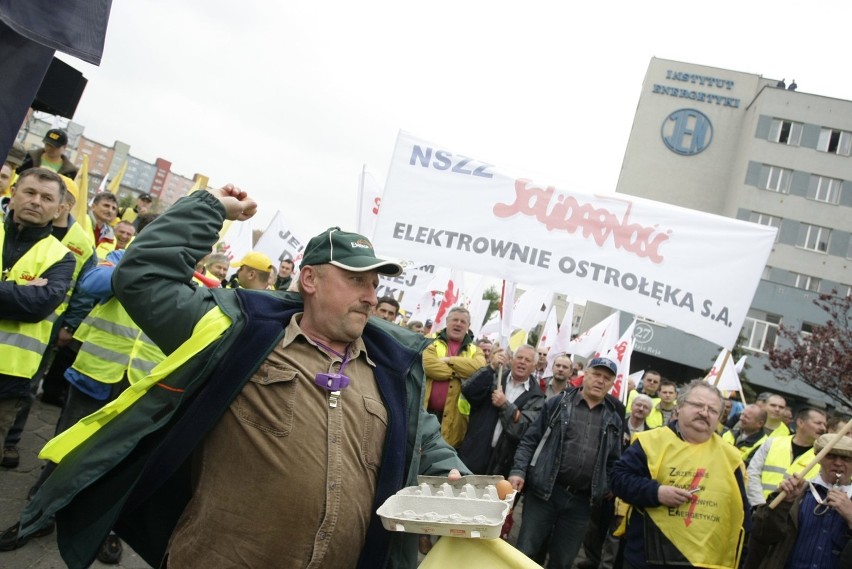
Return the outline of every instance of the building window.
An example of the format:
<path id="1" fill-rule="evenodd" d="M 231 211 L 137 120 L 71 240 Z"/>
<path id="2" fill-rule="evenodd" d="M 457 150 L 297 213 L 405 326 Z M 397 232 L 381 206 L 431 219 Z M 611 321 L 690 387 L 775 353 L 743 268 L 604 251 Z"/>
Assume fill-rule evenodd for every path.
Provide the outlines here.
<path id="1" fill-rule="evenodd" d="M 792 176 L 792 170 L 783 168 L 776 166 L 767 166 L 767 174 L 768 172 L 764 189 L 781 193 L 788 193 Z"/>
<path id="2" fill-rule="evenodd" d="M 799 146 L 800 144 L 803 127 L 802 123 L 795 122 L 781 119 L 773 119 L 770 130 L 769 136 L 769 140 L 773 142 L 795 146 Z"/>
<path id="3" fill-rule="evenodd" d="M 763 225 L 769 226 L 777 228 L 780 227 L 781 218 L 767 214 L 758 212 L 751 211 L 749 221 Z"/>
<path id="4" fill-rule="evenodd" d="M 809 224 L 801 223 L 796 246 L 802 248 L 823 253 L 827 252 L 831 229 Z"/>
<path id="5" fill-rule="evenodd" d="M 791 285 L 797 288 L 811 291 L 818 292 L 821 283 L 821 279 L 807 275 L 793 272 L 790 272 L 791 281 Z"/>
<path id="6" fill-rule="evenodd" d="M 815 180 L 812 184 L 808 194 L 808 198 L 818 201 L 834 204 L 839 203 L 840 195 L 842 184 L 842 180 L 837 179 L 824 176 L 815 176 Z"/>
<path id="7" fill-rule="evenodd" d="M 852 151 L 852 133 L 836 129 L 822 128 L 820 134 L 817 146 L 817 150 L 824 152 L 832 153 L 844 156 L 849 156 Z"/>
<path id="8" fill-rule="evenodd" d="M 766 352 L 775 345 L 778 334 L 781 317 L 774 315 L 766 315 L 766 320 L 762 320 L 746 316 L 741 335 L 746 339 L 743 348 L 759 352 Z"/>

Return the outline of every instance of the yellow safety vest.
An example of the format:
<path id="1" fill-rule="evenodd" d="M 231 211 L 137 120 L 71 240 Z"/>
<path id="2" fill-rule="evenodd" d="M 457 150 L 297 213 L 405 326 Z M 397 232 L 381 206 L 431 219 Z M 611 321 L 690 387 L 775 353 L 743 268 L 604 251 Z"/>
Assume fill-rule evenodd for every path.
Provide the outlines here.
<path id="1" fill-rule="evenodd" d="M 761 481 L 764 498 L 768 497 L 771 493 L 777 490 L 781 482 L 792 475 L 801 471 L 816 457 L 812 448 L 800 455 L 793 462 L 792 457 L 792 445 L 793 435 L 785 437 L 772 438 L 766 444 L 771 444 L 761 474 Z M 809 480 L 816 478 L 820 468 L 817 463 L 806 475 L 804 479 Z"/>
<path id="2" fill-rule="evenodd" d="M 662 411 L 657 407 L 661 404 L 659 402 L 654 404 L 654 406 L 648 416 L 646 417 L 645 422 L 649 428 L 657 428 L 663 426 L 664 424 Z M 662 401 L 660 400 L 654 400 L 657 401 Z"/>
<path id="3" fill-rule="evenodd" d="M 100 382 L 110 384 L 122 381 L 125 371 L 131 384 L 135 384 L 147 375 L 166 355 L 149 339 L 133 321 L 119 301 L 114 297 L 103 304 L 96 306 L 86 318 L 73 336 L 82 342 L 79 352 L 72 366 L 76 370 Z"/>
<path id="4" fill-rule="evenodd" d="M 75 268 L 72 277 L 71 284 L 62 303 L 57 309 L 53 317 L 54 322 L 66 310 L 76 285 L 80 272 L 85 264 L 91 257 L 94 253 L 94 241 L 92 236 L 86 231 L 75 221 L 68 229 L 65 235 L 61 241 L 74 256 L 75 262 Z"/>
<path id="5" fill-rule="evenodd" d="M 744 536 L 742 525 L 744 520 L 744 506 L 735 473 L 738 469 L 745 478 L 744 466 L 737 450 L 724 443 L 718 435 L 713 434 L 707 442 L 693 445 L 682 440 L 668 427 L 638 433 L 637 437 L 646 455 L 651 478 L 663 485 L 676 486 L 685 489 L 699 488 L 694 499 L 675 508 L 664 506 L 648 508 L 644 511 L 665 536 L 693 566 L 722 569 L 732 569 L 738 567 Z"/>
<path id="6" fill-rule="evenodd" d="M 729 430 L 722 435 L 722 440 L 732 445 L 740 451 L 741 457 L 744 461 L 752 452 L 765 442 L 768 437 L 765 435 L 758 439 L 756 443 L 750 446 L 742 447 L 736 447 L 736 438 L 733 434 L 733 432 Z"/>
<path id="7" fill-rule="evenodd" d="M 48 442 L 39 454 L 40 458 L 58 463 L 69 453 L 143 397 L 148 390 L 166 378 L 215 341 L 230 328 L 232 321 L 220 308 L 216 307 L 206 313 L 194 327 L 192 336 L 164 359 L 145 377 L 122 392 L 119 397 L 77 423 Z"/>
<path id="8" fill-rule="evenodd" d="M 633 402 L 640 393 L 636 390 L 631 390 L 628 395 L 628 401 L 626 406 L 626 410 L 629 415 L 632 408 Z M 656 407 L 656 405 L 662 400 L 658 397 L 652 397 L 652 412 Z"/>
<path id="9" fill-rule="evenodd" d="M 470 415 L 470 405 L 462 393 L 460 393 L 456 404 L 459 412 L 462 416 L 467 417 Z M 436 357 L 440 359 L 448 355 L 448 345 L 442 341 L 435 343 Z M 477 346 L 471 342 L 465 349 L 463 353 L 459 353 L 458 356 L 469 358 L 473 358 L 475 356 Z M 428 405 L 428 395 L 424 403 L 424 405 Z"/>
<path id="10" fill-rule="evenodd" d="M 50 317 L 39 322 L 31 323 L 0 318 L 0 374 L 31 379 L 38 369 L 43 356 L 47 350 L 54 319 Z M 68 254 L 68 249 L 54 237 L 49 235 L 32 246 L 9 270 L 4 279 L 22 285 L 41 275 Z M 0 252 L 2 252 L 5 236 L 5 228 L 0 224 Z M 0 271 L 5 272 L 6 268 L 2 266 L 2 254 L 0 254 Z"/>

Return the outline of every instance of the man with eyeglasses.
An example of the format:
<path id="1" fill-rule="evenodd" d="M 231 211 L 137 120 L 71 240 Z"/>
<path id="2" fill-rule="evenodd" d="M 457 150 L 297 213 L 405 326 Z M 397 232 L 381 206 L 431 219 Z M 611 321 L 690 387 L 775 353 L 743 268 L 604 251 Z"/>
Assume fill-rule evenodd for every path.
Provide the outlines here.
<path id="1" fill-rule="evenodd" d="M 632 505 L 625 536 L 624 567 L 630 569 L 653 569 L 672 566 L 738 568 L 745 534 L 750 522 L 744 482 L 745 470 L 738 450 L 722 441 L 715 431 L 724 405 L 719 390 L 704 381 L 696 380 L 689 384 L 678 398 L 678 419 L 664 427 L 640 433 L 613 468 L 611 482 L 613 493 Z"/>
<path id="2" fill-rule="evenodd" d="M 814 480 L 807 481 L 795 475 L 781 482 L 779 489 L 788 494 L 775 510 L 763 505 L 755 513 L 753 530 L 749 538 L 748 555 L 744 565 L 745 569 L 767 569 L 779 567 L 819 567 L 823 568 L 848 567 L 850 559 L 840 557 L 852 557 L 852 547 L 849 543 L 852 520 L 852 480 L 852 438 L 843 436 L 820 462 L 820 472 Z M 826 434 L 816 440 L 813 450 L 817 454 L 838 435 Z"/>

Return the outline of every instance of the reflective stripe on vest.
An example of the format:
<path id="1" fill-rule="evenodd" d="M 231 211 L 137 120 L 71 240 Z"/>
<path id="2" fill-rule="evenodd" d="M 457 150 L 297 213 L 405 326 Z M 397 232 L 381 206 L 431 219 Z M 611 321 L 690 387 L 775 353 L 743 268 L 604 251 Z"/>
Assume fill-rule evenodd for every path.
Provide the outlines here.
<path id="1" fill-rule="evenodd" d="M 780 483 L 786 478 L 803 470 L 814 457 L 813 449 L 810 449 L 792 461 L 792 443 L 793 435 L 771 439 L 771 445 L 761 473 L 761 481 L 764 497 L 766 498 L 779 487 Z M 806 480 L 814 479 L 819 472 L 818 464 L 805 475 Z"/>
<path id="2" fill-rule="evenodd" d="M 146 376 L 140 381 L 124 391 L 119 397 L 83 419 L 73 426 L 49 441 L 42 450 L 38 457 L 58 463 L 62 458 L 135 403 L 152 387 L 167 377 L 216 340 L 231 327 L 232 321 L 220 308 L 216 307 L 205 314 L 194 328 L 192 336 L 162 361 Z"/>
<path id="3" fill-rule="evenodd" d="M 109 384 L 121 381 L 126 372 L 131 383 L 139 381 L 166 356 L 147 338 L 133 321 L 117 299 L 113 297 L 103 304 L 97 306 L 83 322 L 73 337 L 82 342 L 78 355 L 71 367 L 85 375 L 100 382 Z"/>
<path id="4" fill-rule="evenodd" d="M 33 323 L 4 319 L 0 319 L 0 374 L 30 379 L 37 371 L 45 351 L 47 350 L 54 319 L 49 318 Z M 47 236 L 36 243 L 11 267 L 4 280 L 14 282 L 22 286 L 41 275 L 67 255 L 69 250 L 52 236 Z M 0 224 L 0 251 L 2 251 L 5 238 L 5 228 Z M 0 254 L 0 271 L 6 270 L 2 265 L 2 257 Z"/>

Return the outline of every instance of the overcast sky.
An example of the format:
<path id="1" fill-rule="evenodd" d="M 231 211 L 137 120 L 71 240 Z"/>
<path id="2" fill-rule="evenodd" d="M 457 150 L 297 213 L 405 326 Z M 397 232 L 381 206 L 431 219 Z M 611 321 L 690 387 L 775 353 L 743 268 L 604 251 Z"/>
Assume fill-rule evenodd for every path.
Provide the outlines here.
<path id="1" fill-rule="evenodd" d="M 305 238 L 333 224 L 354 229 L 356 193 L 362 164 L 383 184 L 400 128 L 454 150 L 518 172 L 568 184 L 572 189 L 601 192 L 614 191 L 646 68 L 653 56 L 797 81 L 800 91 L 852 100 L 847 29 L 852 10 L 849 0 L 806 3 L 785 1 L 580 3 L 557 2 L 443 1 L 298 2 L 199 0 L 116 1 L 113 5 L 102 65 L 97 68 L 63 55 L 89 79 L 74 120 L 86 126 L 85 135 L 109 146 L 117 139 L 130 144 L 132 155 L 152 163 L 158 156 L 172 161 L 174 171 L 190 178 L 196 171 L 208 175 L 214 187 L 232 181 L 253 195 L 262 206 L 253 227 L 263 229 L 278 208 Z"/>

